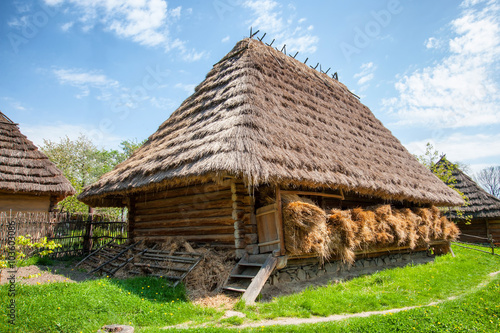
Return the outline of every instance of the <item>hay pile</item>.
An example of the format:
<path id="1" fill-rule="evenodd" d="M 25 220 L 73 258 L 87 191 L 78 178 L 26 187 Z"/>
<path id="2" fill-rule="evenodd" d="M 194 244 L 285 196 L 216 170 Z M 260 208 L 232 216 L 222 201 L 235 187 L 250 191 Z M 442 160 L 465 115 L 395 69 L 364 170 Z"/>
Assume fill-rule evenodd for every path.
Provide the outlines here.
<path id="1" fill-rule="evenodd" d="M 328 259 L 329 255 L 328 249 L 329 237 L 326 222 L 326 212 L 314 204 L 314 202 L 296 195 L 283 195 L 283 214 L 284 234 L 286 249 L 289 254 L 296 255 L 307 253 L 311 253 L 318 254 L 321 258 Z"/>
<path id="2" fill-rule="evenodd" d="M 442 216 L 437 208 L 394 209 L 389 205 L 382 205 L 370 207 L 366 209 L 358 208 L 346 210 L 332 209 L 328 214 L 309 200 L 295 196 L 285 196 L 283 200 L 283 221 L 284 225 L 286 250 L 291 255 L 299 255 L 313 253 L 325 259 L 335 256 L 340 258 L 343 262 L 352 264 L 355 259 L 355 251 L 366 251 L 379 248 L 394 247 L 406 247 L 413 249 L 426 246 L 430 241 L 439 240 L 455 240 L 459 234 L 459 230 L 456 225 Z"/>
<path id="3" fill-rule="evenodd" d="M 231 271 L 234 267 L 236 262 L 234 255 L 231 251 L 223 250 L 218 250 L 202 247 L 204 248 L 197 248 L 195 252 L 203 254 L 203 259 L 191 273 L 187 275 L 184 281 L 190 299 L 193 300 L 213 296 L 219 293 L 227 280 Z"/>

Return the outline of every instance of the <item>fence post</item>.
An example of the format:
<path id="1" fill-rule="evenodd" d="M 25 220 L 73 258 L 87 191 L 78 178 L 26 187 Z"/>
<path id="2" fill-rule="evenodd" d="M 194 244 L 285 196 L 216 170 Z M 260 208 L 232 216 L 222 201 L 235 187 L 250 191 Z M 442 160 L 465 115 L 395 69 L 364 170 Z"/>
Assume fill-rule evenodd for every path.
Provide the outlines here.
<path id="1" fill-rule="evenodd" d="M 91 252 L 92 248 L 92 242 L 93 240 L 92 235 L 93 217 L 94 209 L 91 207 L 89 207 L 89 213 L 86 225 L 84 239 L 83 246 L 83 250 L 84 254 L 87 254 Z"/>
<path id="2" fill-rule="evenodd" d="M 488 239 L 490 243 L 492 254 L 493 256 L 494 254 L 494 250 L 495 246 L 492 235 L 490 233 L 488 236 Z"/>

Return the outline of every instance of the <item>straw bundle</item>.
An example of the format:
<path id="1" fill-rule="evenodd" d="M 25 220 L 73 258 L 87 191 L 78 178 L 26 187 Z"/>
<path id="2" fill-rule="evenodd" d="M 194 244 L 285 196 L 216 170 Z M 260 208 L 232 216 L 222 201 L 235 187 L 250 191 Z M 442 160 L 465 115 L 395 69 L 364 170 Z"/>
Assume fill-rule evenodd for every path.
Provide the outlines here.
<path id="1" fill-rule="evenodd" d="M 299 197 L 295 195 L 285 195 L 283 198 L 283 217 L 285 244 L 287 252 L 293 255 L 297 255 L 309 253 L 314 253 L 325 259 L 329 257 L 328 245 L 329 241 L 328 229 L 326 223 L 326 216 L 325 212 L 311 201 L 307 199 Z"/>
<path id="2" fill-rule="evenodd" d="M 356 224 L 352 223 L 350 211 L 344 211 L 336 209 L 333 209 L 328 217 L 328 231 L 330 239 L 328 246 L 330 253 L 337 255 L 345 263 L 350 263 L 355 261 L 355 255 L 353 249 L 359 246 L 356 235 L 358 233 L 359 229 Z"/>

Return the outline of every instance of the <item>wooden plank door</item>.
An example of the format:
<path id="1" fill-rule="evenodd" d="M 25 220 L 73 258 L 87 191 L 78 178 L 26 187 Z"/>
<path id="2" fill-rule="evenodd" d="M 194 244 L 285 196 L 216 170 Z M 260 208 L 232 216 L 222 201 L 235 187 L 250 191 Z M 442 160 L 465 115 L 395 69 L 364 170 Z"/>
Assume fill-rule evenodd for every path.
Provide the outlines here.
<path id="1" fill-rule="evenodd" d="M 259 208 L 256 212 L 257 224 L 258 237 L 259 247 L 260 253 L 268 253 L 280 248 L 280 237 L 278 218 L 278 208 L 277 204 L 272 204 L 267 206 Z"/>

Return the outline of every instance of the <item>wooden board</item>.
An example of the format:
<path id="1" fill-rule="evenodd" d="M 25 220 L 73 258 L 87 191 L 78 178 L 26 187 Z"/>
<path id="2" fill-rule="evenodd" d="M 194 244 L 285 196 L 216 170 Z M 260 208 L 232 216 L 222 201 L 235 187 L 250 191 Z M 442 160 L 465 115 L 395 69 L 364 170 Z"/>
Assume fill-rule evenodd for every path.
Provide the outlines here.
<path id="1" fill-rule="evenodd" d="M 274 241 L 279 240 L 279 234 L 277 228 L 276 218 L 277 212 L 277 204 L 273 204 L 257 209 L 256 214 L 257 220 L 258 242 L 261 243 L 266 243 Z M 260 247 L 260 253 L 267 253 L 279 248 L 279 243 L 263 246 Z"/>

